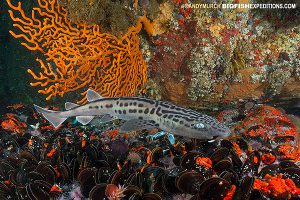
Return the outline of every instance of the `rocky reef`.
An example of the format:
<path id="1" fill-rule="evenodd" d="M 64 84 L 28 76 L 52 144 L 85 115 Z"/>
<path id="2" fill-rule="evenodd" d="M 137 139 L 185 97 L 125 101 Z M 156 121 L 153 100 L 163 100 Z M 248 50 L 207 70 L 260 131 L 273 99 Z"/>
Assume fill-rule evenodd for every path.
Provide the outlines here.
<path id="1" fill-rule="evenodd" d="M 146 13 L 149 18 L 153 20 L 157 15 L 159 8 L 159 4 L 163 2 L 163 0 L 123 0 L 112 1 L 108 0 L 80 0 L 82 1 L 74 0 L 60 0 L 59 2 L 61 6 L 65 6 L 70 14 L 70 19 L 75 22 L 81 21 L 80 22 L 84 21 L 90 24 L 97 24 L 101 26 L 102 32 L 108 32 L 114 35 L 121 36 L 127 32 L 128 28 L 136 24 L 138 18 Z"/>
<path id="2" fill-rule="evenodd" d="M 242 99 L 261 99 L 268 100 L 274 98 L 300 98 L 299 68 L 300 64 L 299 51 L 300 38 L 299 27 L 299 9 L 291 9 L 286 12 L 274 12 L 257 9 L 204 9 L 189 7 L 195 3 L 206 3 L 201 1 L 193 2 L 192 4 L 181 1 L 175 3 L 167 2 L 161 5 L 161 7 L 173 9 L 172 14 L 161 13 L 157 16 L 164 15 L 166 20 L 155 20 L 162 28 L 157 32 L 159 36 L 152 38 L 152 43 L 155 48 L 152 59 L 150 60 L 151 76 L 161 88 L 163 99 L 173 101 L 183 105 L 197 107 Z M 245 3 L 255 3 L 253 0 Z M 232 3 L 231 0 L 224 3 Z"/>

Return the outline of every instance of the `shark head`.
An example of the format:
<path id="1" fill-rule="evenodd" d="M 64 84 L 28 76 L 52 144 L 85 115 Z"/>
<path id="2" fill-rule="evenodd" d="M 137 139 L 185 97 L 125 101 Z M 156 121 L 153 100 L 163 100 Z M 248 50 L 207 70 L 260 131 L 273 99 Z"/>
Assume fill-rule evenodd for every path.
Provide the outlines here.
<path id="1" fill-rule="evenodd" d="M 228 137 L 231 133 L 230 129 L 221 123 L 216 120 L 216 119 L 206 116 L 206 119 L 201 118 L 190 121 L 186 121 L 182 124 L 178 126 L 177 127 L 175 131 L 179 134 L 177 135 L 184 135 L 192 138 L 203 139 L 207 139 L 209 140 L 217 138 L 224 138 Z"/>

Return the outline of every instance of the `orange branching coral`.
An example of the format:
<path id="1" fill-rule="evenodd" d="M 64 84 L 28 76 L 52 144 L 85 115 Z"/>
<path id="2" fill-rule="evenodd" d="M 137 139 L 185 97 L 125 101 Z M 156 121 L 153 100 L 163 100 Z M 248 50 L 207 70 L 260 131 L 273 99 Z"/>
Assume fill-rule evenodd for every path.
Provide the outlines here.
<path id="1" fill-rule="evenodd" d="M 42 71 L 38 75 L 30 69 L 28 71 L 36 81 L 30 85 L 44 87 L 38 92 L 47 95 L 47 100 L 56 95 L 62 96 L 66 93 L 79 90 L 83 91 L 89 88 L 96 90 L 102 95 L 106 97 L 119 96 L 133 96 L 140 91 L 143 85 L 147 80 L 147 66 L 143 58 L 139 45 L 139 39 L 138 35 L 144 23 L 145 30 L 150 34 L 152 30 L 152 25 L 145 16 L 141 17 L 138 21 L 136 26 L 129 28 L 128 32 L 121 38 L 119 39 L 112 35 L 105 33 L 101 33 L 98 25 L 87 25 L 86 23 L 74 24 L 68 20 L 68 13 L 66 9 L 57 4 L 57 0 L 38 0 L 39 7 L 33 8 L 30 18 L 26 16 L 21 6 L 21 1 L 17 6 L 11 5 L 11 0 L 6 0 L 11 9 L 9 12 L 11 18 L 14 22 L 14 27 L 18 28 L 21 33 L 17 33 L 10 31 L 11 35 L 16 38 L 21 38 L 26 41 L 21 44 L 30 50 L 36 50 L 42 52 L 46 57 L 47 63 L 40 59 L 37 59 L 41 66 Z M 81 100 L 81 104 L 86 100 Z"/>
<path id="2" fill-rule="evenodd" d="M 279 198 L 285 199 L 289 199 L 293 196 L 299 195 L 300 194 L 300 190 L 291 179 L 284 179 L 282 175 L 281 174 L 277 176 L 271 176 L 267 174 L 264 178 L 266 180 L 255 179 L 253 187 L 255 189 L 261 190 L 264 194 L 271 195 L 272 195 Z"/>

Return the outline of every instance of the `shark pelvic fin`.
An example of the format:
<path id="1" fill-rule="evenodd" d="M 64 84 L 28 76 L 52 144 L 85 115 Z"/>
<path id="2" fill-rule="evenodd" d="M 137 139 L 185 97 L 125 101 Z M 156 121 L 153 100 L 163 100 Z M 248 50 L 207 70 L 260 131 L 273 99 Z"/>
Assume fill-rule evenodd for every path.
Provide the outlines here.
<path id="1" fill-rule="evenodd" d="M 79 106 L 80 105 L 70 102 L 66 102 L 65 104 L 65 108 L 66 110 L 70 110 L 74 108 Z"/>
<path id="2" fill-rule="evenodd" d="M 86 97 L 89 103 L 90 102 L 96 101 L 103 98 L 100 94 L 93 90 L 92 89 L 88 89 L 87 92 Z"/>
<path id="3" fill-rule="evenodd" d="M 85 125 L 89 123 L 94 117 L 95 116 L 78 116 L 77 115 L 76 120 L 83 125 Z"/>
<path id="4" fill-rule="evenodd" d="M 107 114 L 108 115 L 103 115 L 100 120 L 102 124 L 103 123 L 106 123 L 114 120 L 115 118 L 114 117 Z"/>
<path id="5" fill-rule="evenodd" d="M 42 114 L 52 125 L 56 128 L 62 124 L 67 118 L 61 117 L 59 117 L 59 115 L 60 111 L 56 111 L 50 110 L 45 109 L 36 105 L 34 105 L 34 107 L 37 111 L 38 112 Z"/>
<path id="6" fill-rule="evenodd" d="M 146 129 L 147 130 L 154 128 L 156 128 L 159 126 L 154 122 L 156 121 L 148 120 L 142 120 L 136 119 L 132 119 L 127 121 L 120 127 L 120 133 L 123 133 L 133 131 Z"/>

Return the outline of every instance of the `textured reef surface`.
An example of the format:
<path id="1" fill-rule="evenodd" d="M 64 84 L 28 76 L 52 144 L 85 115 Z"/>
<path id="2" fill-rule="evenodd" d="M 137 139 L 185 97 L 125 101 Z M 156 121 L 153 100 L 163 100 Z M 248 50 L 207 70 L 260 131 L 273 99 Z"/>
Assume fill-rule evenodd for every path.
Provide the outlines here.
<path id="1" fill-rule="evenodd" d="M 300 97 L 299 46 L 300 42 L 299 19 L 299 6 L 294 9 L 280 9 L 275 11 L 266 9 L 200 9 L 188 7 L 189 4 L 210 3 L 215 2 L 195 1 L 132 0 L 104 1 L 88 0 L 77 1 L 57 0 L 42 0 L 21 4 L 16 0 L 7 0 L 2 8 L 5 25 L 0 39 L 7 51 L 3 52 L 3 61 L 0 91 L 3 103 L 26 101 L 23 103 L 33 103 L 45 98 L 57 104 L 69 99 L 76 99 L 81 103 L 85 103 L 81 96 L 89 87 L 107 97 L 145 95 L 152 98 L 171 101 L 183 106 L 197 108 L 237 101 L 241 99 L 269 101 L 271 99 L 284 100 Z M 227 0 L 222 3 L 257 3 L 253 0 L 237 1 Z M 20 77 L 25 78 L 23 84 L 13 81 Z M 12 74 L 16 79 L 9 79 L 2 74 Z M 26 98 L 19 99 L 20 90 Z M 40 94 L 36 96 L 30 94 L 37 90 Z M 19 41 L 25 48 L 18 46 Z M 279 3 L 275 0 L 268 3 Z"/>

